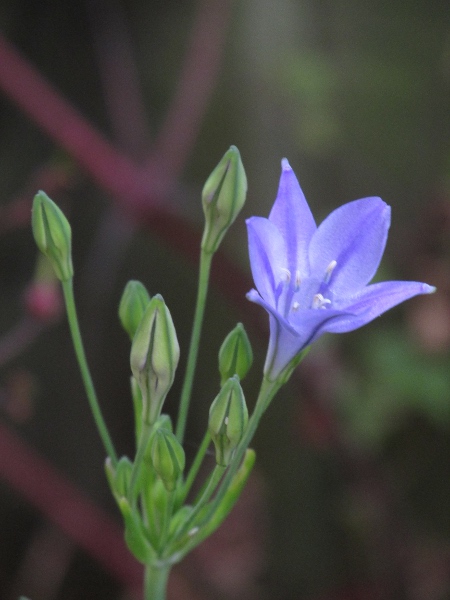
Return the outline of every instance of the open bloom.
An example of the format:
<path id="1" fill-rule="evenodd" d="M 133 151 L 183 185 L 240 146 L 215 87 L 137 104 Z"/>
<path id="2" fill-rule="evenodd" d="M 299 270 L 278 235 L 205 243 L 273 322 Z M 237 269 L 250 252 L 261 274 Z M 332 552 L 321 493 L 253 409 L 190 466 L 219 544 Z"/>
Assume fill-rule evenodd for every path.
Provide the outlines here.
<path id="1" fill-rule="evenodd" d="M 268 311 L 270 322 L 270 339 L 264 372 L 270 380 L 275 380 L 297 355 L 325 332 L 342 333 L 359 328 L 394 306 L 416 295 L 434 292 L 434 287 L 418 282 L 390 281 L 368 285 L 378 268 L 386 243 L 390 220 L 390 207 L 379 198 L 371 197 L 350 202 L 335 210 L 317 227 L 296 177 L 287 160 L 283 159 L 281 177 L 277 197 L 268 218 L 254 217 L 247 220 L 251 269 L 257 291 L 253 288 L 247 295 L 248 299 L 259 304 Z"/>

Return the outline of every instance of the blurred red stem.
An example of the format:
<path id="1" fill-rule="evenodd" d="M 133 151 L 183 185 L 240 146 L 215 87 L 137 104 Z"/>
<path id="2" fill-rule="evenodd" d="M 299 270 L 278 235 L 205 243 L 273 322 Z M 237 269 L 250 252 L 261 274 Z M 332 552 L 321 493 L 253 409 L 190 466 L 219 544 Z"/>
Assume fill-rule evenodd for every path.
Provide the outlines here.
<path id="1" fill-rule="evenodd" d="M 178 86 L 154 151 L 145 171 L 137 166 L 110 143 L 42 77 L 0 33 L 0 87 L 5 94 L 92 176 L 98 185 L 126 204 L 147 208 L 167 193 L 168 183 L 178 176 L 192 147 L 213 88 L 219 65 L 230 8 L 230 0 L 201 0 Z M 164 179 L 155 181 L 155 173 Z"/>
<path id="2" fill-rule="evenodd" d="M 144 189 L 140 187 L 141 178 L 139 171 L 130 160 L 119 152 L 64 99 L 17 51 L 0 33 L 0 89 L 16 104 L 41 128 L 93 177 L 97 184 L 117 197 L 124 197 L 128 198 L 144 194 Z"/>
<path id="3" fill-rule="evenodd" d="M 97 507 L 69 481 L 0 421 L 0 475 L 13 489 L 56 524 L 73 540 L 104 567 L 108 571 L 125 585 L 138 589 L 142 582 L 142 568 L 132 557 L 124 544 L 122 528 Z"/>
<path id="4" fill-rule="evenodd" d="M 91 0 L 87 5 L 90 18 L 93 39 L 107 110 L 116 140 L 122 149 L 130 154 L 133 158 L 138 159 L 143 156 L 145 148 L 149 143 L 149 131 L 144 100 L 142 96 L 138 70 L 134 59 L 131 36 L 128 30 L 126 16 L 124 8 L 117 0 Z"/>
<path id="5" fill-rule="evenodd" d="M 160 134 L 153 150 L 150 165 L 155 161 L 163 166 L 173 179 L 178 177 L 192 148 L 212 93 L 219 69 L 231 10 L 231 0 L 199 0 L 198 10 L 176 90 L 167 114 Z"/>

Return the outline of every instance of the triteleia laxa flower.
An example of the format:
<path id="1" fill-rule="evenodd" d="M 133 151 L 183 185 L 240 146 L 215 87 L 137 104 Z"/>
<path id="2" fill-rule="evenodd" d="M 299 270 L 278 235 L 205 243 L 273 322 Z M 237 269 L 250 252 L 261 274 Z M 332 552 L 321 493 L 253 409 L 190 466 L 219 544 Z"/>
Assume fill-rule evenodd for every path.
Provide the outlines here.
<path id="1" fill-rule="evenodd" d="M 248 299 L 261 305 L 270 315 L 270 338 L 264 373 L 271 380 L 275 380 L 304 349 L 326 332 L 343 333 L 359 328 L 396 305 L 416 295 L 435 292 L 435 288 L 424 283 L 404 281 L 389 281 L 368 285 L 375 274 L 383 255 L 390 223 L 390 207 L 378 197 L 365 198 L 348 203 L 335 210 L 317 227 L 297 179 L 287 160 L 283 159 L 281 176 L 277 197 L 268 218 L 252 217 L 247 220 L 250 260 L 255 286 L 247 295 Z"/>

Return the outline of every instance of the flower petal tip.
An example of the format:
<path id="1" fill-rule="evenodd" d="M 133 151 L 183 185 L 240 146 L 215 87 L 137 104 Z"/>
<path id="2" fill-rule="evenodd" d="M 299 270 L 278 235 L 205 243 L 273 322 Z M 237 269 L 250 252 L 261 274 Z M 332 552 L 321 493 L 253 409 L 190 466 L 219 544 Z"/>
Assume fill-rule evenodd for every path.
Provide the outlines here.
<path id="1" fill-rule="evenodd" d="M 251 301 L 254 302 L 259 298 L 259 294 L 258 293 L 255 289 L 251 289 L 246 295 L 246 298 Z"/>
<path id="2" fill-rule="evenodd" d="M 433 286 L 426 284 L 422 284 L 422 293 L 425 294 L 432 294 L 436 292 L 437 290 L 438 289 L 434 286 Z"/>
<path id="3" fill-rule="evenodd" d="M 283 158 L 281 162 L 282 170 L 285 171 L 291 171 L 292 169 L 289 163 L 287 158 Z"/>

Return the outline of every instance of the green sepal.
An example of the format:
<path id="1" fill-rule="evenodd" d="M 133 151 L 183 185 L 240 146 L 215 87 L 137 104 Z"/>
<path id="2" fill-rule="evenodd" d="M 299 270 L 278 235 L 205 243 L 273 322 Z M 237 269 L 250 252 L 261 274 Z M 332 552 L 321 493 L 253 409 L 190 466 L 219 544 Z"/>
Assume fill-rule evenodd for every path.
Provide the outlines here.
<path id="1" fill-rule="evenodd" d="M 169 493 L 166 488 L 163 481 L 159 478 L 156 478 L 153 483 L 151 491 L 151 499 L 153 504 L 153 508 L 161 515 L 165 515 L 169 499 Z"/>
<path id="2" fill-rule="evenodd" d="M 175 490 L 176 485 L 183 472 L 185 465 L 185 454 L 183 448 L 175 435 L 166 429 L 160 428 L 155 431 L 152 437 L 151 446 L 151 457 L 154 468 L 166 487 L 167 491 L 171 492 Z"/>
<path id="3" fill-rule="evenodd" d="M 235 146 L 231 146 L 207 179 L 202 192 L 202 201 L 205 218 L 205 226 L 201 246 L 205 252 L 212 253 L 217 250 L 225 234 L 236 218 L 243 206 L 246 198 L 247 188 L 247 181 L 245 171 L 241 159 L 239 151 Z"/>
<path id="4" fill-rule="evenodd" d="M 219 351 L 219 371 L 221 375 L 221 386 L 231 377 L 237 375 L 241 380 L 245 377 L 251 366 L 253 361 L 253 354 L 250 342 L 242 323 L 238 323 L 234 329 L 227 335 Z"/>
<path id="5" fill-rule="evenodd" d="M 208 429 L 215 447 L 216 461 L 218 465 L 227 466 L 231 461 L 235 451 L 244 434 L 248 421 L 248 412 L 243 392 L 239 382 L 239 378 L 236 375 L 228 379 L 211 405 L 209 413 Z"/>
<path id="6" fill-rule="evenodd" d="M 163 429 L 171 433 L 173 433 L 173 426 L 172 421 L 170 415 L 164 413 L 159 416 L 154 426 L 155 430 L 159 429 Z"/>
<path id="7" fill-rule="evenodd" d="M 141 282 L 136 280 L 129 280 L 125 287 L 120 302 L 118 311 L 121 324 L 132 340 L 135 334 L 140 322 L 151 299 L 147 290 Z"/>
<path id="8" fill-rule="evenodd" d="M 68 281 L 73 277 L 73 273 L 71 239 L 71 228 L 67 219 L 61 210 L 43 191 L 39 191 L 34 198 L 32 212 L 32 229 L 34 238 L 37 245 L 41 252 L 50 260 L 56 275 L 60 281 Z"/>
<path id="9" fill-rule="evenodd" d="M 115 484 L 116 492 L 119 496 L 123 496 L 127 497 L 129 493 L 130 482 L 133 465 L 129 458 L 123 455 L 118 462 L 116 470 Z"/>
<path id="10" fill-rule="evenodd" d="M 189 516 L 192 512 L 193 508 L 191 505 L 184 505 L 174 514 L 172 518 L 170 523 L 169 534 L 173 535 L 182 524 L 187 520 Z"/>
<path id="11" fill-rule="evenodd" d="M 143 405 L 143 418 L 148 424 L 153 424 L 159 416 L 165 398 L 173 383 L 179 359 L 179 346 L 175 329 L 170 312 L 161 296 L 157 294 L 151 300 L 147 307 L 134 336 L 131 349 L 130 360 L 131 370 L 141 389 Z"/>
<path id="12" fill-rule="evenodd" d="M 147 441 L 144 456 L 144 462 L 148 470 L 154 470 L 153 466 L 152 455 L 151 457 L 153 439 L 157 431 L 161 429 L 171 434 L 173 433 L 173 427 L 171 417 L 167 414 L 161 414 L 158 418 L 154 424 L 151 429 L 151 433 Z"/>
<path id="13" fill-rule="evenodd" d="M 154 560 L 156 555 L 154 550 L 146 536 L 145 527 L 140 518 L 137 512 L 133 512 L 127 499 L 125 498 L 119 498 L 118 504 L 124 520 L 125 526 L 125 539 L 127 546 L 133 555 L 143 564 L 148 564 Z"/>
<path id="14" fill-rule="evenodd" d="M 141 496 L 143 512 L 147 525 L 149 538 L 154 548 L 158 548 L 161 538 L 161 533 L 164 525 L 167 512 L 167 508 L 170 500 L 169 494 L 160 478 L 156 477 L 143 491 Z"/>
<path id="15" fill-rule="evenodd" d="M 124 497 L 128 497 L 132 470 L 133 469 L 133 465 L 129 458 L 123 455 L 119 460 L 115 469 L 112 464 L 111 459 L 108 457 L 105 462 L 105 470 L 108 481 L 113 494 L 117 499 Z"/>

